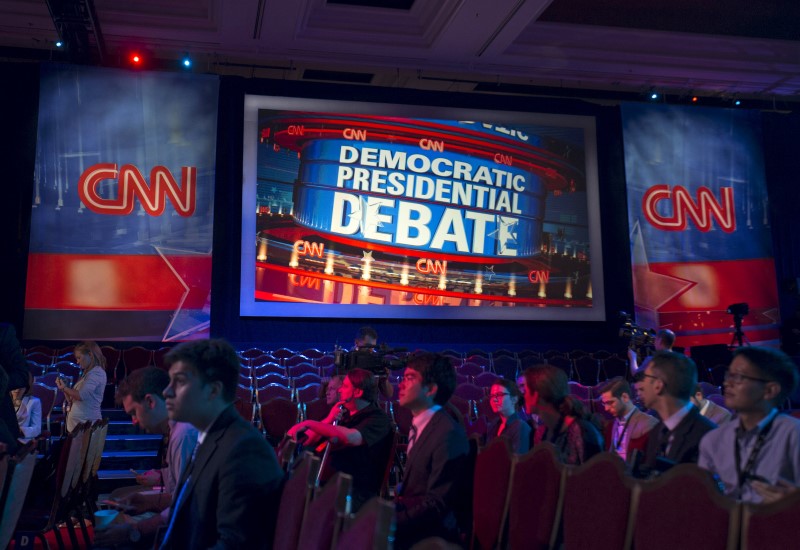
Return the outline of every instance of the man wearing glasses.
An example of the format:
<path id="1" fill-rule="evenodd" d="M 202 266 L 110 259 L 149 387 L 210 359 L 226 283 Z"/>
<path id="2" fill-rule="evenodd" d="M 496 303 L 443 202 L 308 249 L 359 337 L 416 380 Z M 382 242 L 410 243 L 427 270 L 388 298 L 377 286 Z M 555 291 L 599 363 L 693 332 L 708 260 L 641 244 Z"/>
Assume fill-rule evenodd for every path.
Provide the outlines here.
<path id="1" fill-rule="evenodd" d="M 677 463 L 696 463 L 698 459 L 700 441 L 704 435 L 715 428 L 716 424 L 702 416 L 690 400 L 697 383 L 697 371 L 695 363 L 688 357 L 682 354 L 670 351 L 658 351 L 640 376 L 636 386 L 642 404 L 657 413 L 661 421 L 653 429 L 650 435 L 639 474 L 645 476 L 664 471 Z"/>
<path id="2" fill-rule="evenodd" d="M 725 405 L 736 413 L 736 417 L 702 439 L 700 447 L 700 466 L 716 474 L 724 486 L 725 493 L 737 499 L 750 503 L 772 502 L 795 490 L 800 482 L 800 420 L 785 414 L 779 414 L 778 408 L 795 389 L 798 383 L 797 368 L 786 354 L 775 349 L 745 346 L 736 351 L 725 377 L 724 387 Z"/>
<path id="3" fill-rule="evenodd" d="M 620 377 L 611 380 L 603 387 L 601 395 L 602 403 L 606 412 L 612 415 L 613 420 L 607 424 L 604 435 L 608 450 L 626 460 L 630 451 L 636 448 L 641 450 L 646 444 L 646 437 L 658 422 L 656 418 L 639 410 L 634 403 L 631 397 L 631 389 L 629 383 L 624 379 Z"/>
<path id="4" fill-rule="evenodd" d="M 459 540 L 465 518 L 471 511 L 471 478 L 468 459 L 469 446 L 464 429 L 444 408 L 456 387 L 456 373 L 449 359 L 442 354 L 424 353 L 413 357 L 408 362 L 399 385 L 399 404 L 411 411 L 413 417 L 408 444 L 402 484 L 398 487 L 396 500 L 396 549 L 409 548 L 422 539 L 435 536 L 454 542 Z"/>

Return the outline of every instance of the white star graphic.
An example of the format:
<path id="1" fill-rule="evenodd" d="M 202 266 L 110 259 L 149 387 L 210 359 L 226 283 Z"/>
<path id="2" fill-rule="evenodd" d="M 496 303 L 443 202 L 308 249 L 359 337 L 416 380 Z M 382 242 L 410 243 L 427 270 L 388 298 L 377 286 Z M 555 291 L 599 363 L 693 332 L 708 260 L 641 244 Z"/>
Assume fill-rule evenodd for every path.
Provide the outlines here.
<path id="1" fill-rule="evenodd" d="M 489 236 L 494 238 L 498 243 L 498 253 L 503 254 L 507 251 L 509 242 L 515 246 L 517 243 L 517 237 L 516 228 L 519 222 L 520 221 L 515 218 L 496 216 L 499 223 L 498 228 L 488 234 Z"/>
<path id="2" fill-rule="evenodd" d="M 362 235 L 366 236 L 369 233 L 374 233 L 378 228 L 383 227 L 382 222 L 376 220 L 379 207 L 379 204 L 369 204 L 369 197 L 361 197 L 359 205 L 349 216 L 351 218 L 357 218 L 359 223 L 359 229 Z"/>

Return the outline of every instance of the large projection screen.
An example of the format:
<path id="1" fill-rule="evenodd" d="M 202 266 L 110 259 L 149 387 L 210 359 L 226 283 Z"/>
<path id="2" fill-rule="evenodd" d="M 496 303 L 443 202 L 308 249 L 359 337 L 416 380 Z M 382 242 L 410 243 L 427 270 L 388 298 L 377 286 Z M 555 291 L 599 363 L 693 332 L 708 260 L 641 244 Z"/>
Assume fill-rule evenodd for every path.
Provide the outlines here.
<path id="1" fill-rule="evenodd" d="M 258 96 L 245 97 L 240 315 L 244 316 L 510 320 L 605 320 L 594 117 Z"/>

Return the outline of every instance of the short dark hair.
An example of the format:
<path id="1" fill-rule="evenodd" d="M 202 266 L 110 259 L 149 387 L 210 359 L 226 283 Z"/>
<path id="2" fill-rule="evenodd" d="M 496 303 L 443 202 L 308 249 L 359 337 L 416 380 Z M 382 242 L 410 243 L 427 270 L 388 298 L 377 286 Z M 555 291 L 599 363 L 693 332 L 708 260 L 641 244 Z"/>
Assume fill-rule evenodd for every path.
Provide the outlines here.
<path id="1" fill-rule="evenodd" d="M 667 347 L 671 348 L 675 341 L 676 337 L 675 333 L 671 330 L 667 329 L 663 329 L 657 332 L 657 336 Z"/>
<path id="2" fill-rule="evenodd" d="M 456 375 L 455 368 L 448 357 L 439 353 L 426 352 L 422 352 L 414 355 L 409 359 L 406 366 L 419 373 L 422 377 L 422 384 L 425 385 L 437 384 L 437 391 L 434 397 L 434 402 L 439 405 L 445 405 L 453 394 L 456 386 Z"/>
<path id="3" fill-rule="evenodd" d="M 357 331 L 356 339 L 360 341 L 368 340 L 376 342 L 378 338 L 378 334 L 376 330 L 370 326 L 363 326 Z"/>
<path id="4" fill-rule="evenodd" d="M 233 347 L 225 339 L 203 339 L 205 340 L 190 341 L 179 344 L 170 350 L 164 357 L 164 363 L 168 367 L 179 361 L 183 362 L 193 367 L 204 384 L 218 381 L 222 383 L 223 389 L 222 395 L 226 402 L 231 403 L 235 400 L 236 390 L 239 378 L 240 361 Z"/>
<path id="5" fill-rule="evenodd" d="M 168 373 L 163 370 L 153 366 L 147 367 L 135 370 L 127 375 L 120 383 L 116 393 L 116 400 L 117 404 L 121 404 L 123 399 L 128 395 L 136 402 L 142 402 L 147 394 L 156 395 L 163 400 L 163 392 L 169 384 L 170 381 Z"/>
<path id="6" fill-rule="evenodd" d="M 684 354 L 671 351 L 662 350 L 655 353 L 652 357 L 651 364 L 653 369 L 658 372 L 665 385 L 665 390 L 667 394 L 681 400 L 688 401 L 694 393 L 695 388 L 698 382 L 697 367 L 693 360 Z"/>
<path id="7" fill-rule="evenodd" d="M 377 399 L 377 382 L 374 375 L 369 371 L 359 368 L 353 368 L 346 373 L 346 376 L 350 381 L 354 388 L 362 390 L 362 395 L 361 399 L 371 402 L 375 402 Z"/>
<path id="8" fill-rule="evenodd" d="M 516 397 L 515 409 L 520 410 L 524 402 L 524 397 L 520 391 L 515 381 L 513 381 L 503 378 L 498 378 L 491 384 L 501 386 L 507 390 L 508 390 L 510 397 Z"/>
<path id="9" fill-rule="evenodd" d="M 629 382 L 625 379 L 621 377 L 616 377 L 607 381 L 601 388 L 599 393 L 611 393 L 612 396 L 618 399 L 624 394 L 627 394 L 630 398 L 633 394 Z"/>
<path id="10" fill-rule="evenodd" d="M 788 355 L 780 350 L 771 348 L 752 346 L 741 346 L 734 352 L 733 357 L 741 356 L 748 360 L 752 365 L 767 377 L 775 380 L 781 387 L 781 391 L 774 403 L 779 404 L 794 392 L 798 384 L 798 367 Z"/>

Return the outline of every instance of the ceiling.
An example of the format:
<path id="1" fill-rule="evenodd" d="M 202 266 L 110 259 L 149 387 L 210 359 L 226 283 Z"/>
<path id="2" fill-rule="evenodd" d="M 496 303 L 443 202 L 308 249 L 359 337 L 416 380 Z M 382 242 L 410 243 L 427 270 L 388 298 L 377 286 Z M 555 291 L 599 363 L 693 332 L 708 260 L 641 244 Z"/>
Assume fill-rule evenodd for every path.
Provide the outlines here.
<path id="1" fill-rule="evenodd" d="M 571 90 L 571 95 L 602 91 L 609 97 L 621 94 L 643 94 L 652 89 L 679 96 L 755 99 L 776 102 L 800 102 L 800 3 L 796 0 L 669 0 L 326 0 L 0 0 L 0 60 L 68 60 L 116 66 L 126 64 L 130 50 L 140 48 L 152 69 L 175 68 L 185 53 L 194 57 L 193 71 L 292 80 L 321 80 L 406 88 L 467 92 L 542 94 Z M 55 48 L 60 36 L 73 42 L 66 51 Z"/>

